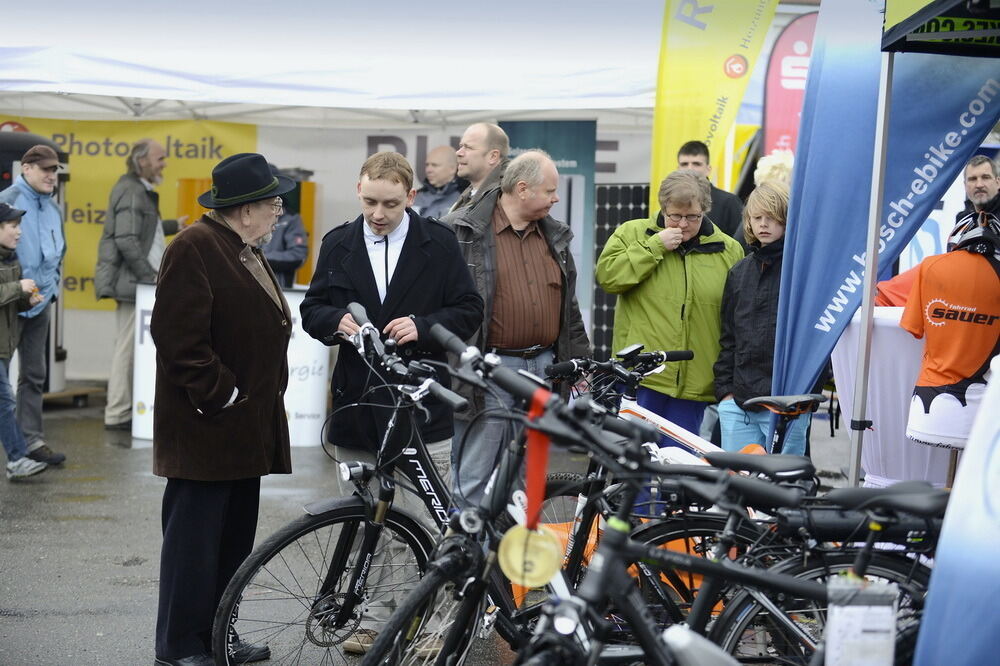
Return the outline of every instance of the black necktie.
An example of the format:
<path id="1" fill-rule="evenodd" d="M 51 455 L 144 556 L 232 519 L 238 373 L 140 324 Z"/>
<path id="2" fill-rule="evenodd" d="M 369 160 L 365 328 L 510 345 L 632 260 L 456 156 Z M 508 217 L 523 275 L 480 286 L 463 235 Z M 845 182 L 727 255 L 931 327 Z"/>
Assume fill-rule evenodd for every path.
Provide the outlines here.
<path id="1" fill-rule="evenodd" d="M 382 302 L 387 295 L 389 283 L 389 267 L 388 244 L 388 236 L 384 236 L 381 241 L 376 241 L 376 244 L 380 242 L 384 244 L 385 250 L 384 258 L 385 294 Z"/>

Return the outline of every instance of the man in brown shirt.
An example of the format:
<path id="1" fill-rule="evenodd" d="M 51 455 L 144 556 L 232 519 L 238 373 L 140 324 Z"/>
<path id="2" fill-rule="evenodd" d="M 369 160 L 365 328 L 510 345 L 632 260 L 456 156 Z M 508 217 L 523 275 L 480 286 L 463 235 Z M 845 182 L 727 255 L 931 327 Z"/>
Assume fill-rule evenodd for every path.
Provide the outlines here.
<path id="1" fill-rule="evenodd" d="M 498 189 L 488 192 L 465 209 L 455 211 L 443 219 L 455 228 L 459 244 L 485 305 L 483 324 L 471 342 L 480 348 L 500 355 L 505 366 L 544 376 L 544 367 L 556 361 L 590 355 L 591 351 L 575 294 L 576 270 L 569 248 L 572 233 L 567 226 L 548 215 L 551 208 L 558 200 L 558 172 L 551 158 L 540 149 L 523 152 L 507 166 Z M 481 502 L 487 481 L 494 468 L 509 421 L 496 418 L 479 419 L 472 429 L 457 416 L 452 456 L 456 504 L 467 506 Z M 474 394 L 472 415 L 483 409 L 503 411 L 511 406 L 512 398 L 478 393 Z"/>

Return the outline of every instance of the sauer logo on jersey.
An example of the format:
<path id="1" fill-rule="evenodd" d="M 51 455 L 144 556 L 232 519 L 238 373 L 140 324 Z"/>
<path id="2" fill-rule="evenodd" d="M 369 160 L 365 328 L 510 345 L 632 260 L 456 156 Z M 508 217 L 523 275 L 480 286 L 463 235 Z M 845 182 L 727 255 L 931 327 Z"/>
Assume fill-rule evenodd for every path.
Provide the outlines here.
<path id="1" fill-rule="evenodd" d="M 932 325 L 941 326 L 950 321 L 959 321 L 976 325 L 991 326 L 1000 318 L 1000 314 L 993 314 L 977 312 L 976 308 L 946 303 L 944 301 L 935 299 L 927 303 L 925 311 L 928 320 Z"/>

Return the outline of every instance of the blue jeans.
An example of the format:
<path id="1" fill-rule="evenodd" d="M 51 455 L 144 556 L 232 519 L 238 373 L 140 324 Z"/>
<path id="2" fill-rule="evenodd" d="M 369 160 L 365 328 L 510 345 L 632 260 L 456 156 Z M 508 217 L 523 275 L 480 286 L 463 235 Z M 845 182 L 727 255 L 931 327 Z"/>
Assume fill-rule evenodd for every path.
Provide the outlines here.
<path id="1" fill-rule="evenodd" d="M 9 380 L 9 369 L 10 359 L 0 359 L 0 438 L 9 461 L 13 462 L 25 456 L 27 451 L 27 445 L 23 434 L 16 418 L 16 404 Z"/>
<path id="2" fill-rule="evenodd" d="M 648 388 L 640 387 L 637 392 L 636 401 L 640 406 L 657 414 L 694 434 L 699 433 L 705 410 L 710 403 L 675 398 Z"/>
<path id="3" fill-rule="evenodd" d="M 453 501 L 457 507 L 462 508 L 479 505 L 485 495 L 485 490 L 490 477 L 498 465 L 503 444 L 510 439 L 508 434 L 512 432 L 513 422 L 500 418 L 477 418 L 470 429 L 470 422 L 456 419 L 452 450 L 452 480 L 454 491 Z M 553 363 L 554 355 L 550 350 L 530 359 L 501 355 L 503 366 L 515 371 L 523 369 L 539 377 L 544 377 L 544 368 Z M 514 401 L 512 396 L 501 391 L 499 399 L 488 391 L 485 396 L 485 407 L 487 411 L 510 408 Z"/>
<path id="4" fill-rule="evenodd" d="M 53 306 L 51 302 L 33 318 L 20 318 L 21 336 L 18 346 L 20 374 L 18 382 L 17 409 L 17 421 L 21 426 L 26 442 L 36 449 L 44 438 L 42 415 L 44 382 L 47 374 L 46 343 L 49 332 L 50 319 Z"/>
<path id="5" fill-rule="evenodd" d="M 642 407 L 651 411 L 694 434 L 698 434 L 707 407 L 710 403 L 675 398 L 651 389 L 640 387 L 636 395 L 636 402 Z M 657 515 L 665 506 L 658 503 L 649 504 L 651 500 L 651 495 L 649 486 L 643 486 L 636 498 L 636 506 L 634 513 L 638 515 Z M 661 435 L 660 447 L 671 446 L 675 442 L 665 435 Z"/>
<path id="6" fill-rule="evenodd" d="M 737 452 L 749 444 L 759 444 L 770 452 L 771 444 L 769 436 L 771 429 L 772 413 L 766 410 L 758 411 L 745 411 L 738 406 L 732 398 L 719 403 L 719 414 L 722 437 L 722 446 L 726 451 Z M 806 441 L 806 432 L 811 418 L 811 414 L 804 414 L 794 419 L 788 424 L 782 450 L 782 453 L 792 455 L 805 455 Z"/>

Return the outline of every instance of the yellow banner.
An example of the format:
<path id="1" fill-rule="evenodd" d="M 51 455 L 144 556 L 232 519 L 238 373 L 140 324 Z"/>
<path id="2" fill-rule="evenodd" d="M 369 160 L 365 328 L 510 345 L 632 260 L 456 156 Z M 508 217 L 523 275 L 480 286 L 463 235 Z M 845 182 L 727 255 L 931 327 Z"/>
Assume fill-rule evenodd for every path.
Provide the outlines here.
<path id="1" fill-rule="evenodd" d="M 884 24 L 883 32 L 887 32 L 898 24 L 916 14 L 934 2 L 934 0 L 886 0 Z"/>
<path id="2" fill-rule="evenodd" d="M 9 120 L 17 121 L 29 131 L 49 138 L 69 154 L 70 179 L 66 186 L 66 204 L 65 229 L 67 252 L 64 263 L 62 291 L 66 307 L 80 309 L 113 309 L 114 302 L 106 299 L 98 302 L 95 297 L 93 279 L 97 256 L 97 247 L 103 229 L 105 212 L 111 189 L 120 176 L 126 171 L 126 158 L 134 141 L 148 137 L 159 141 L 167 151 L 167 164 L 163 173 L 164 181 L 157 188 L 160 198 L 160 213 L 165 220 L 178 216 L 179 192 L 178 180 L 184 178 L 209 178 L 214 165 L 225 157 L 236 153 L 256 151 L 258 129 L 253 125 L 204 121 L 81 121 L 0 116 L 0 125 Z"/>
<path id="3" fill-rule="evenodd" d="M 656 193 L 663 178 L 677 168 L 677 151 L 688 140 L 700 140 L 708 145 L 715 174 L 720 172 L 726 138 L 734 122 L 752 70 L 775 12 L 779 0 L 716 0 L 710 3 L 698 0 L 667 0 L 663 25 L 653 129 L 650 210 L 659 210 Z"/>

